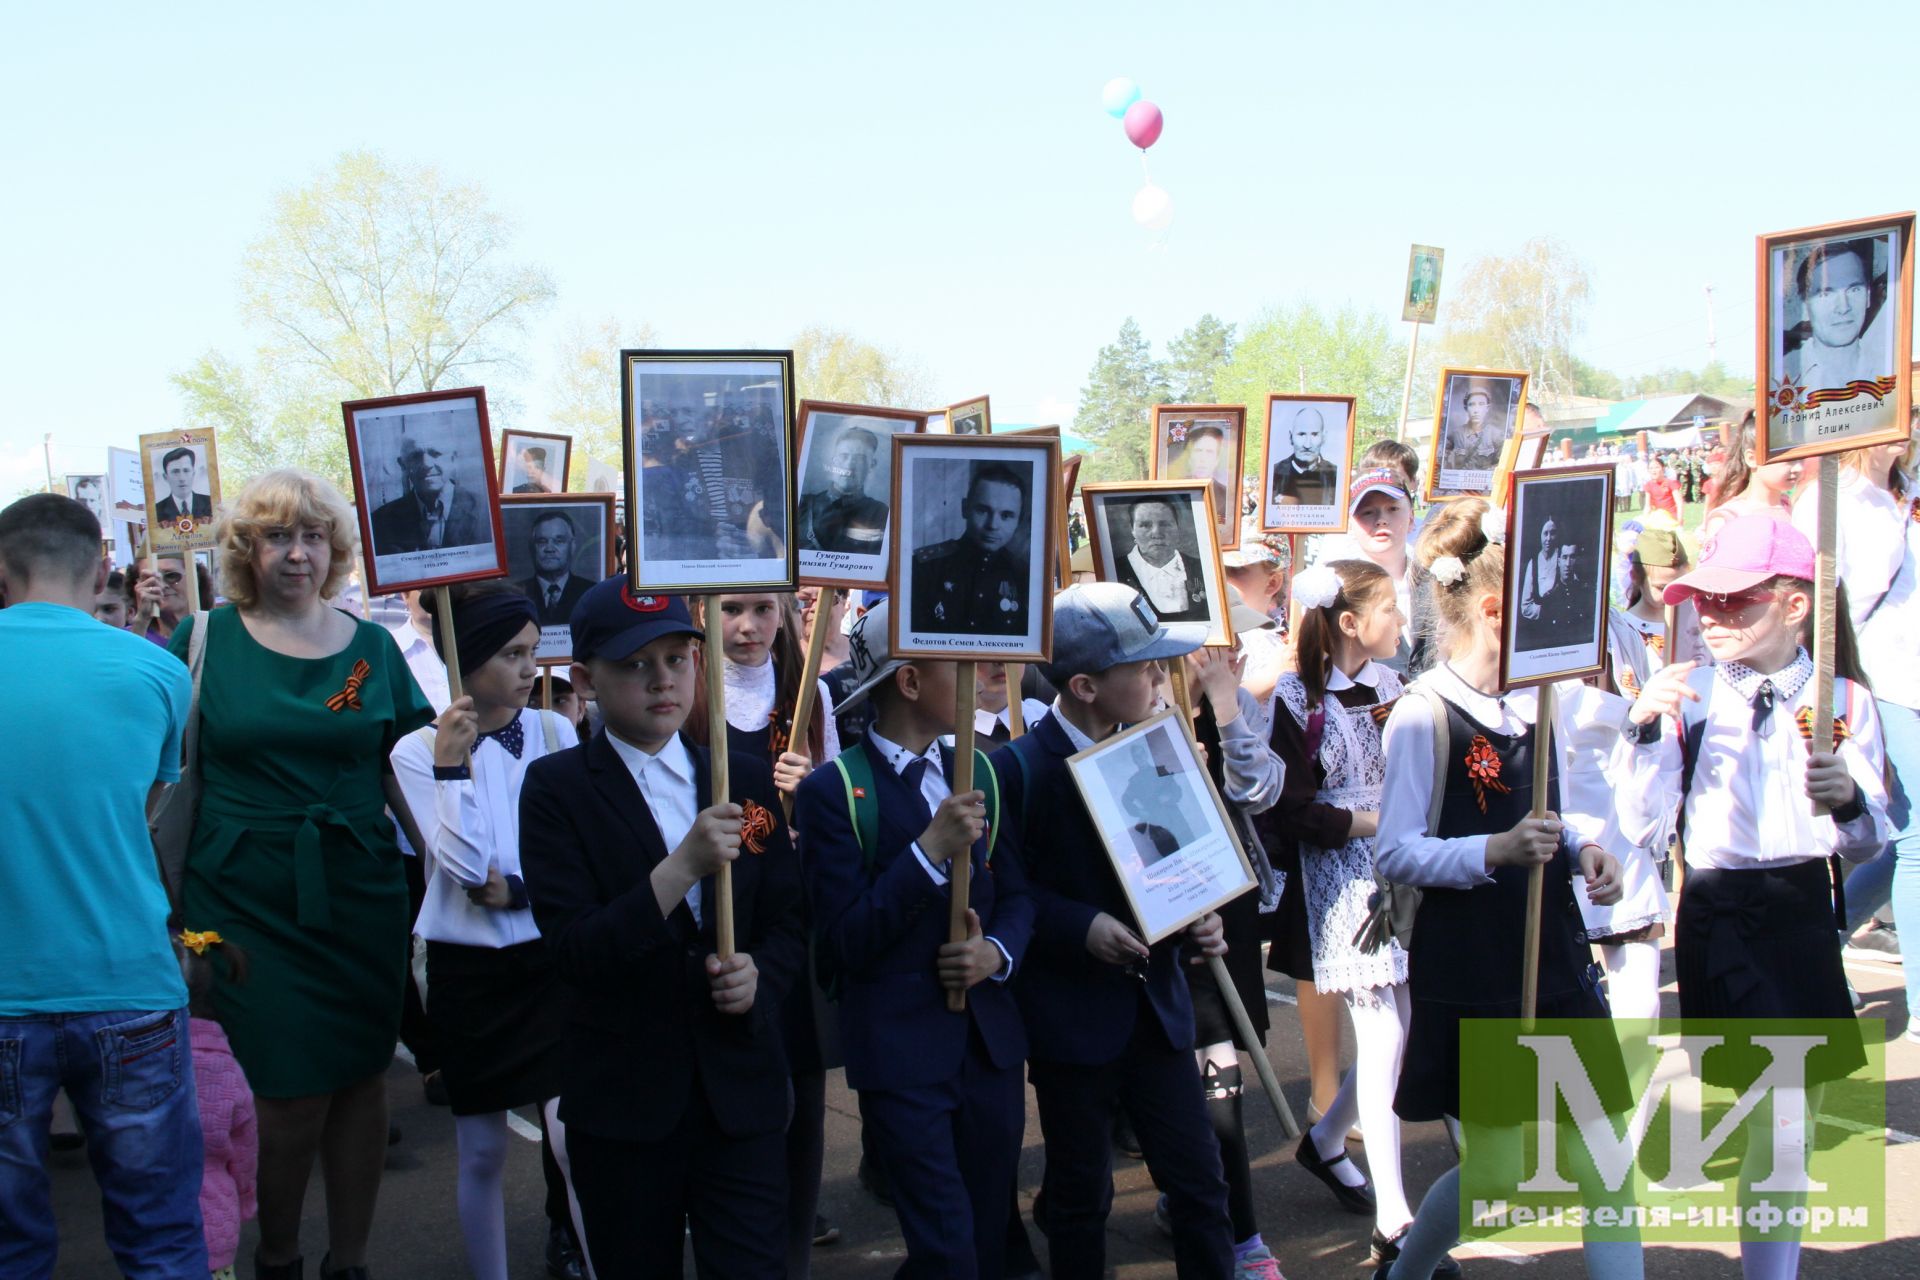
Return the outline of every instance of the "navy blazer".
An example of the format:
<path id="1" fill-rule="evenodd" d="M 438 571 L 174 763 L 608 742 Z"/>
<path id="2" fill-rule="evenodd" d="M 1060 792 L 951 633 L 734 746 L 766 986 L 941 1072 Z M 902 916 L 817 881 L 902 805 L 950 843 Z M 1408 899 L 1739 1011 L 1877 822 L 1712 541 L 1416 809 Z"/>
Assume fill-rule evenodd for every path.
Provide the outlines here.
<path id="1" fill-rule="evenodd" d="M 703 881 L 702 922 L 698 927 L 684 901 L 663 916 L 648 876 L 670 852 L 632 776 L 602 729 L 585 743 L 532 763 L 521 793 L 521 860 L 534 915 L 570 997 L 561 1116 L 566 1124 L 612 1140 L 656 1141 L 673 1133 L 699 1087 L 722 1133 L 737 1138 L 783 1131 L 790 1115 L 788 1071 L 778 1023 L 781 1002 L 805 967 L 799 864 L 785 826 L 767 762 L 730 753 L 731 791 L 735 803 L 753 802 L 770 816 L 762 853 L 743 848 L 732 874 L 737 949 L 752 956 L 759 974 L 755 1003 L 745 1015 L 723 1015 L 714 1007 L 704 961 L 716 949 L 712 876 Z M 697 810 L 711 804 L 710 760 L 706 749 L 687 742 L 696 769 Z"/>
<path id="2" fill-rule="evenodd" d="M 1001 784 L 1003 819 L 995 860 L 1019 857 L 1035 904 L 1034 936 L 1015 994 L 1024 1016 L 1033 1060 L 1096 1066 L 1118 1059 L 1129 1046 L 1143 993 L 1173 1049 L 1192 1049 L 1196 1024 L 1182 956 L 1184 932 L 1152 946 L 1143 981 L 1130 970 L 1098 960 L 1086 949 L 1086 936 L 1094 918 L 1104 911 L 1137 931 L 1138 925 L 1066 762 L 1076 749 L 1051 711 L 1024 736 L 1000 748 L 991 758 Z"/>
<path id="3" fill-rule="evenodd" d="M 991 1061 L 999 1068 L 1017 1067 L 1026 1057 L 1026 1037 L 1008 983 L 1016 982 L 1032 931 L 1033 908 L 1018 861 L 997 848 L 989 863 L 985 836 L 973 848 L 969 903 L 981 920 L 983 933 L 999 941 L 1013 964 L 1004 982 L 990 979 L 969 988 L 966 1014 L 950 1013 L 936 967 L 939 948 L 948 942 L 950 888 L 934 882 L 909 847 L 925 830 L 905 781 L 876 753 L 872 761 L 880 826 L 870 871 L 855 832 L 842 775 L 831 764 L 812 771 L 798 790 L 794 825 L 802 833 L 822 982 L 840 981 L 840 1030 L 849 1086 L 857 1090 L 899 1090 L 954 1080 L 962 1069 L 970 1028 L 976 1026 Z M 952 781 L 951 751 L 942 750 L 945 777 Z"/>

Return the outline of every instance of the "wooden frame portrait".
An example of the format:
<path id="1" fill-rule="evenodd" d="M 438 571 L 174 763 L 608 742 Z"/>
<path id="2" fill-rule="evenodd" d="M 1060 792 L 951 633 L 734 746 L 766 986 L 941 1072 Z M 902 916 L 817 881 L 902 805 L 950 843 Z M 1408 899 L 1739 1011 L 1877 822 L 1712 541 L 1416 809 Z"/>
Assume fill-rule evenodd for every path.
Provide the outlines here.
<path id="1" fill-rule="evenodd" d="M 107 477 L 104 473 L 96 474 L 67 473 L 64 477 L 66 496 L 80 503 L 93 513 L 101 527 L 103 540 L 111 540 L 114 535 L 112 525 L 114 516 L 107 498 Z"/>
<path id="2" fill-rule="evenodd" d="M 748 591 L 790 591 L 795 585 L 793 473 L 794 384 L 792 351 L 624 350 L 622 354 L 623 453 L 629 534 L 629 571 L 635 590 L 697 594 Z"/>
<path id="3" fill-rule="evenodd" d="M 1757 298 L 1763 301 L 1757 324 L 1757 453 L 1767 463 L 1901 441 L 1907 438 L 1912 404 L 1913 212 L 1758 236 L 1756 240 Z"/>
<path id="4" fill-rule="evenodd" d="M 140 435 L 139 452 L 143 464 L 145 518 L 153 551 L 186 551 L 214 547 L 213 525 L 221 501 L 216 443 L 212 430 L 196 428 Z"/>
<path id="5" fill-rule="evenodd" d="M 1061 464 L 1060 503 L 1058 525 L 1060 533 L 1056 556 L 1054 583 L 1056 591 L 1063 590 L 1071 584 L 1073 547 L 1071 533 L 1071 510 L 1084 455 L 1077 453 L 1063 457 Z"/>
<path id="6" fill-rule="evenodd" d="M 802 400 L 798 412 L 796 537 L 798 580 L 801 585 L 885 590 L 889 565 L 893 473 L 891 438 L 898 434 L 923 432 L 927 415 L 917 411 Z"/>
<path id="7" fill-rule="evenodd" d="M 342 408 L 364 551 L 369 596 L 505 576 L 507 569 L 499 512 L 499 498 L 484 388 L 469 388 L 344 402 Z"/>
<path id="8" fill-rule="evenodd" d="M 1059 441 L 1050 438 L 896 435 L 893 442 L 892 597 L 889 644 L 893 656 L 1041 663 L 1050 657 L 1059 499 Z"/>
<path id="9" fill-rule="evenodd" d="M 1496 473 L 1507 459 L 1509 442 L 1522 426 L 1529 375 L 1523 371 L 1450 368 L 1441 369 L 1436 393 L 1435 428 L 1429 448 L 1425 496 L 1429 502 L 1461 497 L 1491 497 Z M 1478 408 L 1473 402 L 1485 398 Z"/>
<path id="10" fill-rule="evenodd" d="M 1204 479 L 1212 483 L 1211 495 L 1221 550 L 1232 550 L 1239 546 L 1240 516 L 1244 487 L 1245 407 L 1229 405 L 1161 405 L 1155 407 L 1149 461 L 1149 478 L 1156 480 Z M 1204 444 L 1210 438 L 1218 442 L 1211 446 Z M 1196 465 L 1203 474 L 1195 474 Z"/>
<path id="11" fill-rule="evenodd" d="M 502 435 L 499 486 L 502 495 L 547 494 L 566 493 L 572 444 L 571 437 L 557 434 L 507 429 Z"/>
<path id="12" fill-rule="evenodd" d="M 1346 497 L 1357 449 L 1357 410 L 1354 396 L 1272 394 L 1268 396 L 1266 436 L 1263 445 L 1260 478 L 1260 518 L 1262 532 L 1297 533 L 1342 532 L 1348 527 L 1349 511 Z"/>
<path id="13" fill-rule="evenodd" d="M 982 396 L 977 398 L 959 402 L 948 407 L 944 413 L 950 435 L 992 435 L 992 427 L 989 396 Z"/>
<path id="14" fill-rule="evenodd" d="M 1122 583 L 1139 591 L 1161 621 L 1203 623 L 1208 627 L 1207 645 L 1233 647 L 1235 639 L 1208 483 L 1196 481 L 1094 483 L 1083 490 L 1092 563 L 1097 581 Z M 1156 555 L 1162 567 L 1180 565 L 1179 583 L 1151 576 Z M 1179 602 L 1167 599 L 1169 591 L 1178 593 Z"/>
<path id="15" fill-rule="evenodd" d="M 502 494 L 500 512 L 509 580 L 534 603 L 540 635 L 534 658 L 541 664 L 565 664 L 572 660 L 570 622 L 574 606 L 592 585 L 616 572 L 615 494 L 550 494 Z"/>
<path id="16" fill-rule="evenodd" d="M 1614 466 L 1600 465 L 1513 472 L 1507 520 L 1500 679 L 1503 688 L 1527 687 L 1599 674 L 1605 670 L 1608 614 L 1608 588 L 1613 531 Z"/>
<path id="17" fill-rule="evenodd" d="M 1508 452 L 1496 474 L 1491 502 L 1503 508 L 1507 505 L 1511 490 L 1511 477 L 1514 472 L 1543 469 L 1548 466 L 1548 449 L 1551 442 L 1552 431 L 1535 405 L 1529 404 L 1522 411 L 1522 428 L 1510 442 Z M 1536 430 L 1528 426 L 1532 415 L 1540 415 L 1540 427 Z"/>
<path id="18" fill-rule="evenodd" d="M 1415 244 L 1410 247 L 1406 284 L 1403 293 L 1403 321 L 1428 324 L 1435 323 L 1445 251 L 1439 247 Z"/>
<path id="19" fill-rule="evenodd" d="M 1098 832 L 1144 941 L 1151 945 L 1179 932 L 1207 913 L 1256 888 L 1255 876 L 1231 825 L 1227 811 L 1176 711 L 1169 709 L 1068 758 L 1069 769 Z"/>

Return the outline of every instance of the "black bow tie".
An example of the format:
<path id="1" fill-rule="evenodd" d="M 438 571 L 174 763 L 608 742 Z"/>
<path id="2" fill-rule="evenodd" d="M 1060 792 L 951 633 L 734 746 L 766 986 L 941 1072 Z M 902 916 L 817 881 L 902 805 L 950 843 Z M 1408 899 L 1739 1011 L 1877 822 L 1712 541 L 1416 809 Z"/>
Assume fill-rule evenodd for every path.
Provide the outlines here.
<path id="1" fill-rule="evenodd" d="M 516 759 L 521 758 L 524 748 L 524 732 L 521 722 L 517 717 L 498 730 L 479 734 L 476 745 L 489 739 L 495 740 Z"/>
<path id="2" fill-rule="evenodd" d="M 1753 712 L 1750 729 L 1758 731 L 1765 727 L 1771 717 L 1776 701 L 1775 689 L 1771 682 L 1763 680 L 1749 702 Z"/>

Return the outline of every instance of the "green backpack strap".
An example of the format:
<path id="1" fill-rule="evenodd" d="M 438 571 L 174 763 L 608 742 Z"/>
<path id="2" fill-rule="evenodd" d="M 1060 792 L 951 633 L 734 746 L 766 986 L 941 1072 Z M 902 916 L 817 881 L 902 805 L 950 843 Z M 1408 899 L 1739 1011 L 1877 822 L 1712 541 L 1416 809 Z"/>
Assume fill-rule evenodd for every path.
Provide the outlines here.
<path id="1" fill-rule="evenodd" d="M 870 874 L 876 857 L 879 818 L 877 797 L 874 793 L 874 775 L 871 757 L 864 741 L 836 756 L 833 762 L 841 777 L 847 801 L 850 820 L 862 853 L 864 867 Z"/>
<path id="2" fill-rule="evenodd" d="M 987 829 L 987 842 L 985 861 L 990 866 L 1000 823 L 1000 790 L 997 775 L 986 753 L 976 748 L 975 753 L 975 783 L 985 794 Z"/>

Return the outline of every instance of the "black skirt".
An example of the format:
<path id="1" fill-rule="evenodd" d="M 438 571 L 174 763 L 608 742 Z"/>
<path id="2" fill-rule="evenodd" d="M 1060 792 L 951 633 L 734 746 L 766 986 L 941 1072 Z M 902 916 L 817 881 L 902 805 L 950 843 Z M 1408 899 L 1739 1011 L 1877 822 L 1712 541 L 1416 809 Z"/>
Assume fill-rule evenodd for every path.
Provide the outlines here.
<path id="1" fill-rule="evenodd" d="M 1865 1064 L 1866 1058 L 1848 993 L 1835 926 L 1831 875 L 1824 859 L 1750 869 L 1689 868 L 1676 922 L 1676 966 L 1681 1018 L 1844 1019 L 1852 1029 L 1807 1056 L 1808 1083 L 1841 1079 Z M 1711 1083 L 1741 1088 L 1747 1080 L 1713 1071 L 1714 1057 L 1709 1055 L 1704 1077 Z"/>
<path id="2" fill-rule="evenodd" d="M 1229 978 L 1240 997 L 1256 1035 L 1264 1042 L 1269 1020 L 1260 951 L 1261 921 L 1258 892 L 1248 892 L 1219 909 L 1228 950 L 1223 959 Z M 1201 1047 L 1231 1041 L 1242 1051 L 1253 1052 L 1257 1047 L 1241 1043 L 1232 1019 L 1213 977 L 1211 965 L 1194 965 L 1187 970 L 1196 1024 L 1196 1046 Z"/>
<path id="3" fill-rule="evenodd" d="M 544 940 L 538 939 L 500 949 L 431 941 L 427 942 L 428 1016 L 440 1046 L 442 1075 L 455 1116 L 485 1114 L 538 1103 L 559 1095 L 561 1084 L 560 1043 L 566 1020 L 566 1003 Z"/>
<path id="4" fill-rule="evenodd" d="M 1273 863 L 1275 871 L 1285 875 L 1283 891 L 1275 911 L 1261 918 L 1266 939 L 1270 944 L 1266 968 L 1310 984 L 1314 978 L 1311 937 L 1307 918 L 1306 889 L 1296 841 L 1283 841 Z"/>

